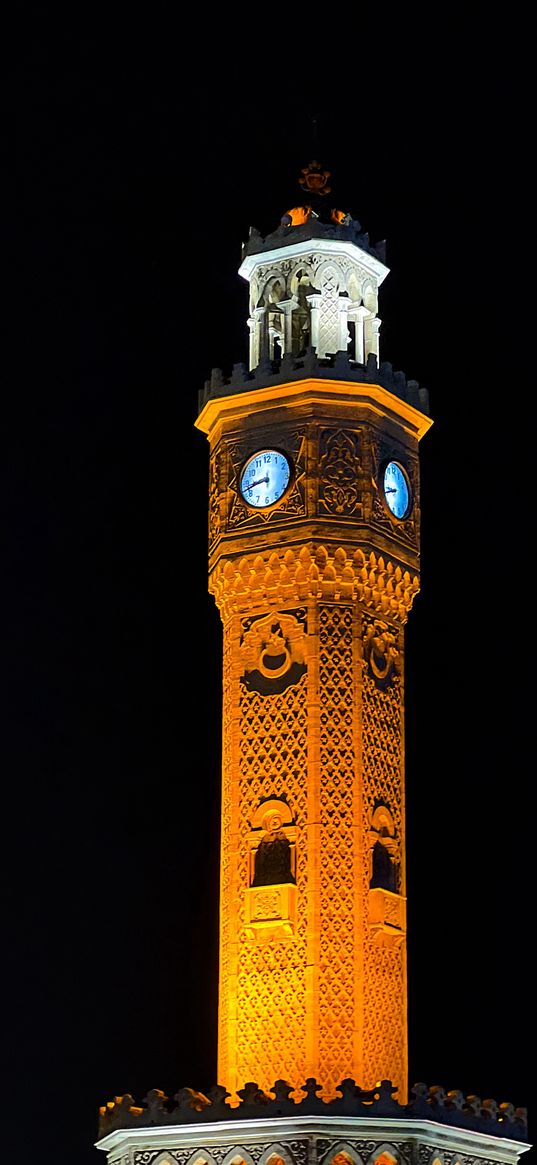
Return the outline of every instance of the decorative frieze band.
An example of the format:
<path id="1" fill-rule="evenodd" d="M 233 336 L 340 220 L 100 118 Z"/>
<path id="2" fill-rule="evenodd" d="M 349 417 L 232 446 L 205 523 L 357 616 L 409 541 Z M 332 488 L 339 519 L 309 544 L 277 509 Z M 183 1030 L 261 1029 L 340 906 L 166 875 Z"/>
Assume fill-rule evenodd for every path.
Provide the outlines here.
<path id="1" fill-rule="evenodd" d="M 325 601 L 358 601 L 372 612 L 405 623 L 419 588 L 419 578 L 373 552 L 366 556 L 362 550 L 338 548 L 334 553 L 319 545 L 309 543 L 303 546 L 268 552 L 218 564 L 211 574 L 209 588 L 225 622 L 233 614 L 272 605 L 278 607 L 315 598 Z"/>

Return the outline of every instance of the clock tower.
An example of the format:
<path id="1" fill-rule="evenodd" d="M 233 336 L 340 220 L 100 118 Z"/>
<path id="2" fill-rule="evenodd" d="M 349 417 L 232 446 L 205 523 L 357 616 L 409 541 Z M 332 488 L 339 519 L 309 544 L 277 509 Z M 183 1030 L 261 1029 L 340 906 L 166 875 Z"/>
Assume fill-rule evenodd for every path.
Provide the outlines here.
<path id="1" fill-rule="evenodd" d="M 308 205 L 290 210 L 266 239 L 251 231 L 239 272 L 249 284 L 250 371 L 237 366 L 228 384 L 215 375 L 203 394 L 197 424 L 210 441 L 209 585 L 222 616 L 224 640 L 219 1021 L 219 1077 L 233 1091 L 254 1078 L 265 1089 L 281 1076 L 293 1086 L 315 1076 L 328 1098 L 349 1075 L 368 1088 L 387 1076 L 407 1099 L 406 901 L 404 791 L 404 628 L 419 585 L 419 441 L 429 428 L 426 392 L 379 360 L 378 290 L 388 272 L 382 253 L 348 214 L 324 208 L 311 194 Z M 310 168 L 304 178 L 312 183 L 318 172 Z"/>
<path id="2" fill-rule="evenodd" d="M 182 1086 L 172 1100 L 155 1088 L 138 1105 L 128 1093 L 101 1108 L 100 1147 L 113 1165 L 516 1165 L 527 1137 L 525 1110 L 418 1083 L 407 1096 L 407 1027 L 404 731 L 405 627 L 420 584 L 419 442 L 431 425 L 426 392 L 379 358 L 378 290 L 388 273 L 382 245 L 373 246 L 358 222 L 326 201 L 329 175 L 314 162 L 303 171 L 304 205 L 290 208 L 266 238 L 251 230 L 239 272 L 249 285 L 250 366 L 236 365 L 228 381 L 216 369 L 201 394 L 197 425 L 210 441 L 209 585 L 221 615 L 224 635 L 218 1081 L 206 1094 Z"/>

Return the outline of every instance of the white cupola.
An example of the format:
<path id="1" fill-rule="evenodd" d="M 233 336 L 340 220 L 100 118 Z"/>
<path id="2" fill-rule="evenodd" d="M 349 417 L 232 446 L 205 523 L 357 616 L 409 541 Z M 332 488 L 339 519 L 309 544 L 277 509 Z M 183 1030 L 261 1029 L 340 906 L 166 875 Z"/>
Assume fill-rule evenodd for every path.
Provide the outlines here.
<path id="1" fill-rule="evenodd" d="M 317 213 L 310 205 L 293 208 L 284 215 L 278 229 L 264 239 L 253 228 L 243 251 L 243 259 L 239 272 L 250 284 L 250 307 L 248 323 L 250 334 L 250 369 L 256 368 L 263 359 L 277 360 L 287 354 L 299 355 L 311 347 L 320 360 L 341 351 L 358 364 L 365 364 L 370 353 L 379 358 L 378 288 L 389 272 L 380 257 L 384 258 L 383 245 L 372 247 L 360 224 L 349 215 L 337 210 Z"/>

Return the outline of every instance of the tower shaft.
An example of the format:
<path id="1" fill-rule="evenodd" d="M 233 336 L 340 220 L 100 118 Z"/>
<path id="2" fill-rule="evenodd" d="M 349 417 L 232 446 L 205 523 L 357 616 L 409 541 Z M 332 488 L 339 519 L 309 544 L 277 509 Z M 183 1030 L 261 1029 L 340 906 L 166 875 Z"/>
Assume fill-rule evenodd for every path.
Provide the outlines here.
<path id="1" fill-rule="evenodd" d="M 403 690 L 399 672 L 385 692 L 378 689 L 364 659 L 364 644 L 375 621 L 358 600 L 335 601 L 331 581 L 321 580 L 318 596 L 309 595 L 304 604 L 269 608 L 274 625 L 281 616 L 296 621 L 304 636 L 307 668 L 297 682 L 278 694 L 263 695 L 244 686 L 240 644 L 250 620 L 234 615 L 226 624 L 224 642 L 224 735 L 226 739 L 223 770 L 219 1078 L 236 1088 L 251 1078 L 267 1089 L 280 1076 L 294 1084 L 314 1075 L 331 1095 L 346 1075 L 368 1087 L 388 1076 L 406 1093 L 406 964 L 404 938 L 405 884 L 402 866 L 397 892 L 371 887 L 373 847 L 380 835 L 371 826 L 377 805 L 389 803 L 398 846 L 404 851 L 403 762 Z M 251 887 L 253 817 L 268 798 L 286 798 L 296 831 L 295 856 L 296 884 Z M 310 562 L 310 577 L 317 574 L 312 553 L 303 547 L 296 556 Z M 402 632 L 396 637 L 402 659 Z"/>
<path id="2" fill-rule="evenodd" d="M 297 1088 L 308 1076 L 321 1080 L 325 1097 L 334 1096 L 341 1080 L 350 1076 L 367 1088 L 389 1077 L 404 1098 L 407 1090 L 407 1056 L 404 829 L 404 625 L 417 589 L 418 492 L 417 441 L 429 424 L 420 412 L 375 385 L 311 379 L 208 400 L 198 422 L 211 439 L 210 586 L 222 615 L 224 634 L 220 969 L 218 1078 L 233 1092 L 252 1079 L 267 1091 L 279 1077 Z M 293 464 L 293 481 L 283 501 L 263 517 L 241 498 L 242 467 L 253 460 L 255 481 L 263 479 L 265 457 L 276 446 Z M 405 524 L 392 522 L 378 495 L 379 466 L 395 451 L 407 467 L 413 495 L 412 516 Z"/>

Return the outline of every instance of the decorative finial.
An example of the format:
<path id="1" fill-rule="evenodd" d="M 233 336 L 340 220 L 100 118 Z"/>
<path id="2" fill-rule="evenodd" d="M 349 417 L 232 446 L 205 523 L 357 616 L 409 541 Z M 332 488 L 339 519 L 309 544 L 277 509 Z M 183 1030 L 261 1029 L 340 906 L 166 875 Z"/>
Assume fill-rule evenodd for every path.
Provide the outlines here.
<path id="1" fill-rule="evenodd" d="M 324 196 L 331 192 L 331 188 L 328 184 L 328 180 L 331 176 L 331 172 L 323 169 L 318 161 L 314 160 L 301 170 L 302 176 L 299 180 L 303 189 L 309 193 L 319 196 Z"/>

